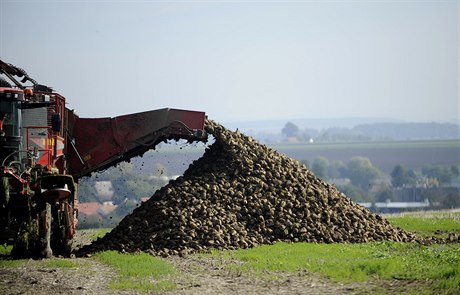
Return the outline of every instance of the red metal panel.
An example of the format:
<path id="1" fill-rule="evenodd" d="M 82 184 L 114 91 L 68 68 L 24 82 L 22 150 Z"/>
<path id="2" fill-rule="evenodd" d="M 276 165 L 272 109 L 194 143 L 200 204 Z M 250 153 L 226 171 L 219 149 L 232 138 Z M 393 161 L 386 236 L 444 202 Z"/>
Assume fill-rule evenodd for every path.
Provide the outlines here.
<path id="1" fill-rule="evenodd" d="M 141 154 L 152 148 L 161 140 L 176 138 L 182 138 L 192 140 L 200 140 L 192 130 L 204 131 L 205 113 L 201 112 L 173 109 L 162 109 L 109 118 L 79 118 L 75 116 L 69 119 L 69 132 L 74 141 L 75 149 L 67 147 L 70 173 L 77 178 L 96 170 L 102 169 Z"/>

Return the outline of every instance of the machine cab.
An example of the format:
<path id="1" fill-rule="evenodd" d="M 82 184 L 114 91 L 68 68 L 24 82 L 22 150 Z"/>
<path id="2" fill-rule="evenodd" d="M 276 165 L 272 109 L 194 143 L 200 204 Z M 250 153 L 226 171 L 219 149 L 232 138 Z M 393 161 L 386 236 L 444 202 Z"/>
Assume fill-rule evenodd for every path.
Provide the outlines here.
<path id="1" fill-rule="evenodd" d="M 21 157 L 20 152 L 22 149 L 22 132 L 21 128 L 22 124 L 22 112 L 21 107 L 24 95 L 22 90 L 10 88 L 1 88 L 0 89 L 0 163 L 1 167 L 13 162 L 21 162 Z"/>
<path id="2" fill-rule="evenodd" d="M 33 90 L 28 88 L 24 90 L 13 88 L 0 87 L 0 166 L 13 166 L 21 171 L 35 164 L 39 164 L 45 167 L 54 167 L 56 162 L 59 157 L 63 156 L 64 142 L 61 115 L 64 111 L 65 99 L 61 96 L 50 91 L 48 92 L 38 91 L 34 93 Z"/>

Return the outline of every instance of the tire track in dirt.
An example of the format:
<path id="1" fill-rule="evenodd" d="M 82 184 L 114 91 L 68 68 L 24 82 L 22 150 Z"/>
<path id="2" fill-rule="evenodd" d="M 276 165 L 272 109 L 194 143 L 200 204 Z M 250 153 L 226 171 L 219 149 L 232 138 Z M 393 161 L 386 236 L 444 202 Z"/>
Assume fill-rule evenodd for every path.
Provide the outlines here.
<path id="1" fill-rule="evenodd" d="M 45 267 L 42 261 L 29 260 L 24 265 L 14 268 L 0 268 L 0 294 L 48 295 L 51 294 L 112 294 L 116 293 L 108 290 L 108 283 L 115 275 L 111 269 L 103 264 L 91 259 L 78 258 L 70 259 L 77 267 L 64 268 L 66 267 Z"/>
<path id="2" fill-rule="evenodd" d="M 165 259 L 175 266 L 183 274 L 179 280 L 175 282 L 179 289 L 171 293 L 184 295 L 205 294 L 219 294 L 223 295 L 238 294 L 352 294 L 362 288 L 357 284 L 353 284 L 345 285 L 333 283 L 306 271 L 300 271 L 296 273 L 278 272 L 272 272 L 260 275 L 252 273 L 241 273 L 228 270 L 227 266 L 231 261 L 221 261 L 217 259 L 202 257 L 192 255 L 184 257 L 172 256 Z"/>

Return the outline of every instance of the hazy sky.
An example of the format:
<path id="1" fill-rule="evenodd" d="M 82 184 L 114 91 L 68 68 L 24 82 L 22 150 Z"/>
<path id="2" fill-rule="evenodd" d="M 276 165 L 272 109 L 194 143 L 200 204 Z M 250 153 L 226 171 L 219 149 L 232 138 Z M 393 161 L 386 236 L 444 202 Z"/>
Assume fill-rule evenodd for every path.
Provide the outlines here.
<path id="1" fill-rule="evenodd" d="M 209 117 L 218 121 L 229 121 L 290 118 L 375 117 L 395 118 L 410 121 L 445 121 L 460 120 L 459 89 L 459 1 L 40 1 L 0 0 L 0 58 L 23 68 L 36 80 L 53 88 L 67 98 L 69 105 L 82 117 L 112 116 L 166 107 L 181 108 L 206 111 Z"/>

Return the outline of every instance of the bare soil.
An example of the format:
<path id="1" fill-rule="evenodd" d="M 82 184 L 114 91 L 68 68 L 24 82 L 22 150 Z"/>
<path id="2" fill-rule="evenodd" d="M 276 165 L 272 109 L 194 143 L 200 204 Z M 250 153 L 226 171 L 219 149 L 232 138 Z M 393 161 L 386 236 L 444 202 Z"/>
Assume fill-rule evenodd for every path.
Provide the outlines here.
<path id="1" fill-rule="evenodd" d="M 176 284 L 177 290 L 169 292 L 162 292 L 161 294 L 281 294 L 376 294 L 389 294 L 413 292 L 420 287 L 428 288 L 431 282 L 384 281 L 377 281 L 361 283 L 341 284 L 330 281 L 315 274 L 304 271 L 294 273 L 272 272 L 260 275 L 231 271 L 225 266 L 230 262 L 198 255 L 190 255 L 185 257 L 171 256 L 164 259 L 172 264 L 179 270 L 179 274 L 172 277 L 171 281 Z M 108 288 L 110 281 L 116 279 L 116 275 L 111 268 L 91 258 L 56 258 L 51 259 L 68 259 L 76 266 L 71 268 L 59 267 L 48 267 L 45 260 L 38 261 L 30 260 L 22 266 L 13 268 L 0 268 L 0 294 L 28 294 L 32 295 L 65 294 L 146 294 L 131 290 L 116 290 Z M 88 242 L 88 237 L 80 234 L 76 239 L 81 245 Z"/>
<path id="2" fill-rule="evenodd" d="M 221 264 L 211 259 L 196 258 L 196 256 L 182 257 L 175 256 L 165 259 L 173 264 L 180 270 L 181 274 L 173 279 L 179 289 L 169 292 L 161 292 L 161 294 L 275 294 L 373 294 L 377 292 L 381 294 L 387 294 L 406 293 L 429 283 L 389 281 L 366 283 L 340 284 L 334 283 L 307 272 L 289 273 L 271 273 L 262 277 L 250 274 L 245 274 L 230 272 Z M 145 294 L 131 290 L 113 290 L 108 287 L 109 282 L 115 278 L 113 271 L 108 267 L 92 259 L 84 258 L 73 258 L 74 263 L 80 266 L 73 268 L 47 268 L 38 263 L 31 261 L 23 266 L 16 268 L 0 268 L 0 294 L 28 294 L 32 295 L 65 294 Z"/>

